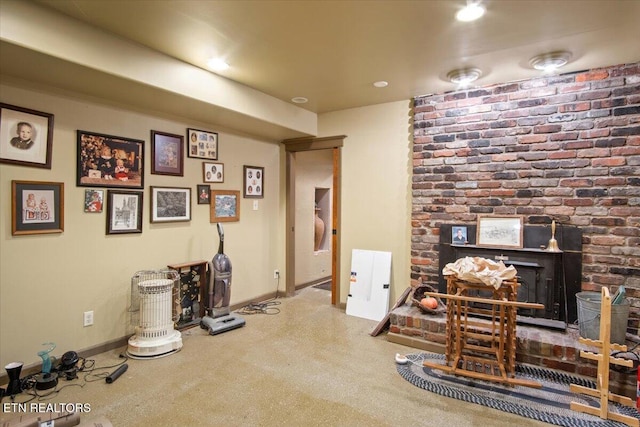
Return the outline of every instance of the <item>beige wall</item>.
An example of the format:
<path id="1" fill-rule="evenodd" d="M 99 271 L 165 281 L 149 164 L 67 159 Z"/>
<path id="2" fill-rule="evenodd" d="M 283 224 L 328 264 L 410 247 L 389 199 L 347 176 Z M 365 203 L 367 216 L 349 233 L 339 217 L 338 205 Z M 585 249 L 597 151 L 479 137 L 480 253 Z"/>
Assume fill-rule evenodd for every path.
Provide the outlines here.
<path id="1" fill-rule="evenodd" d="M 341 236 L 341 266 L 340 301 L 345 304 L 348 292 L 352 249 L 360 249 L 392 252 L 392 278 L 390 299 L 392 304 L 410 284 L 410 217 L 411 195 L 410 191 L 411 163 L 411 109 L 409 100 L 323 114 L 318 117 L 319 137 L 346 134 L 342 153 Z"/>
<path id="2" fill-rule="evenodd" d="M 149 135 L 151 129 L 183 135 L 188 127 L 218 131 L 220 141 L 219 160 L 225 164 L 225 183 L 213 184 L 212 188 L 242 190 L 242 170 L 244 164 L 265 167 L 265 198 L 258 200 L 258 210 L 253 210 L 253 199 L 241 199 L 240 223 L 225 223 L 225 252 L 233 263 L 232 304 L 249 301 L 276 291 L 277 282 L 273 279 L 273 270 L 277 268 L 284 274 L 283 204 L 281 182 L 281 149 L 278 144 L 251 138 L 223 128 L 200 122 L 185 122 L 151 115 L 66 94 L 57 94 L 20 85 L 0 86 L 1 102 L 55 114 L 52 170 L 0 164 L 0 194 L 2 198 L 0 221 L 0 365 L 19 360 L 28 365 L 40 360 L 36 354 L 45 342 L 55 342 L 60 352 L 85 349 L 130 335 L 127 311 L 131 277 L 137 270 L 163 268 L 168 264 L 197 260 L 210 260 L 217 250 L 218 238 L 214 224 L 210 224 L 208 205 L 197 205 L 195 192 L 197 184 L 202 184 L 202 161 L 185 157 L 185 177 L 150 175 Z M 106 212 L 95 214 L 83 213 L 84 187 L 76 187 L 76 129 L 145 140 L 145 179 L 142 234 L 105 235 Z M 11 236 L 11 180 L 64 182 L 65 223 L 63 234 L 23 236 Z M 192 221 L 183 223 L 149 224 L 150 185 L 161 186 L 188 187 L 192 189 Z M 83 311 L 94 310 L 95 324 L 90 327 L 82 327 Z"/>

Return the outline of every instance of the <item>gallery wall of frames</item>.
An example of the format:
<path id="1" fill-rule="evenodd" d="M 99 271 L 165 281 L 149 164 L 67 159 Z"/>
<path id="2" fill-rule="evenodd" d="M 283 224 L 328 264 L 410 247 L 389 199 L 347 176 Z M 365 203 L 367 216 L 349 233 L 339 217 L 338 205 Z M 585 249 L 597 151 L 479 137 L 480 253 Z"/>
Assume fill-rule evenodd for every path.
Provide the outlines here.
<path id="1" fill-rule="evenodd" d="M 242 190 L 230 188 L 212 188 L 210 184 L 224 184 L 226 172 L 220 149 L 221 142 L 217 131 L 186 128 L 184 135 L 166 132 L 161 129 L 148 129 L 149 141 L 80 129 L 76 130 L 76 186 L 85 188 L 82 200 L 64 200 L 64 182 L 12 180 L 11 191 L 11 231 L 13 236 L 33 234 L 62 233 L 65 227 L 64 220 L 65 209 L 78 209 L 87 214 L 98 214 L 105 211 L 105 234 L 143 233 L 143 198 L 150 197 L 149 223 L 190 222 L 192 217 L 192 197 L 200 205 L 209 205 L 210 222 L 240 221 L 240 198 L 264 198 L 265 167 L 255 165 L 243 165 Z M 52 155 L 55 127 L 55 115 L 51 112 L 37 111 L 28 106 L 0 103 L 0 162 L 28 168 L 52 169 Z M 179 186 L 151 186 L 146 190 L 144 183 L 146 174 L 184 177 L 185 157 L 202 161 L 202 184 L 196 184 L 195 188 Z"/>

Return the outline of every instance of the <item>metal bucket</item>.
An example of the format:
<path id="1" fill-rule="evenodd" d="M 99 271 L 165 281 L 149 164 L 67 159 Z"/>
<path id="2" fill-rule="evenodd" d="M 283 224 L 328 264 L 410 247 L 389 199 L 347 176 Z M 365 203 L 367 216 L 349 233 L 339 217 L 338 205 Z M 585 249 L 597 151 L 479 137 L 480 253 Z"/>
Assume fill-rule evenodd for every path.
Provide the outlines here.
<path id="1" fill-rule="evenodd" d="M 580 336 L 590 339 L 599 340 L 600 330 L 601 304 L 601 294 L 597 292 L 580 292 L 576 294 L 577 304 L 577 316 Z M 621 304 L 611 304 L 611 321 L 610 340 L 612 343 L 625 344 L 626 338 L 626 332 L 630 306 L 629 301 L 625 299 Z"/>

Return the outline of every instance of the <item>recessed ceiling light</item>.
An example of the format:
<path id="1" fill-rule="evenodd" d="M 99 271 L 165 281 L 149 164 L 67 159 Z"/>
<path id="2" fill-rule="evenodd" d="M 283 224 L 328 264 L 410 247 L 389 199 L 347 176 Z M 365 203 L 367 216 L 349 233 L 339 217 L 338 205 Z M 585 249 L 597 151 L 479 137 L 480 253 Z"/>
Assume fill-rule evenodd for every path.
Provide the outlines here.
<path id="1" fill-rule="evenodd" d="M 373 83 L 373 87 L 374 86 L 378 88 L 383 88 L 388 86 L 388 82 L 386 81 L 377 81 Z"/>
<path id="2" fill-rule="evenodd" d="M 482 73 L 480 69 L 476 68 L 466 68 L 462 69 L 458 69 L 450 71 L 447 75 L 447 78 L 453 83 L 458 84 L 463 86 L 468 84 L 476 80 L 480 77 Z"/>
<path id="3" fill-rule="evenodd" d="M 456 17 L 457 21 L 468 22 L 473 21 L 483 16 L 485 12 L 485 8 L 481 5 L 479 1 L 468 1 L 466 6 L 462 9 L 457 12 Z"/>
<path id="4" fill-rule="evenodd" d="M 567 51 L 556 51 L 534 56 L 536 57 L 531 58 L 530 63 L 533 68 L 546 72 L 552 72 L 563 66 L 567 64 L 572 55 Z"/>
<path id="5" fill-rule="evenodd" d="M 298 96 L 291 99 L 292 102 L 295 103 L 299 104 L 303 104 L 308 102 L 308 100 L 307 98 Z"/>
<path id="6" fill-rule="evenodd" d="M 212 70 L 217 71 L 223 71 L 229 68 L 229 64 L 227 62 L 220 58 L 211 58 L 208 62 L 207 64 Z"/>

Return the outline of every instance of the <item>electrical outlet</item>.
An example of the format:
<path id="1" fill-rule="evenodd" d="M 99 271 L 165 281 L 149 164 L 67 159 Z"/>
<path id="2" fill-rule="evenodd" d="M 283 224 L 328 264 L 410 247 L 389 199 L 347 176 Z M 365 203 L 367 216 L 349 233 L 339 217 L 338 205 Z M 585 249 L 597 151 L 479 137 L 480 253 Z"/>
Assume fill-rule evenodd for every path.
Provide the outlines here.
<path id="1" fill-rule="evenodd" d="M 94 312 L 92 311 L 85 311 L 83 315 L 83 326 L 85 327 L 93 325 L 94 321 Z"/>
<path id="2" fill-rule="evenodd" d="M 275 279 L 279 279 L 280 275 L 279 270 L 277 269 L 275 270 L 274 271 L 273 278 Z"/>

